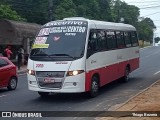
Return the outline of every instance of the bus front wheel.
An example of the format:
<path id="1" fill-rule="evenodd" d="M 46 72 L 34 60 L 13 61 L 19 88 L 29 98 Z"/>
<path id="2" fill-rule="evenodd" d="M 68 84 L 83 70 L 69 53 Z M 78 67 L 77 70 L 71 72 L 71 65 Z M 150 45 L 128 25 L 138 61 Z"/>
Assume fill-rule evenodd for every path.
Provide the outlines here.
<path id="1" fill-rule="evenodd" d="M 93 76 L 91 84 L 90 93 L 90 97 L 94 98 L 95 97 L 98 95 L 99 88 L 99 84 L 98 79 L 96 76 Z"/>

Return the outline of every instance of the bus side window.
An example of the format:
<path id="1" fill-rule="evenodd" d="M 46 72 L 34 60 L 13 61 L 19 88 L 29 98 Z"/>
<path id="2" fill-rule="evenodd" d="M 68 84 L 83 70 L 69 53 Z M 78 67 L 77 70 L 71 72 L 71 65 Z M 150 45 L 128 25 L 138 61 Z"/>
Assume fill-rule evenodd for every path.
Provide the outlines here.
<path id="1" fill-rule="evenodd" d="M 130 34 L 129 32 L 124 32 L 124 35 L 126 47 L 131 47 L 132 46 Z"/>
<path id="2" fill-rule="evenodd" d="M 87 51 L 87 56 L 89 56 L 95 52 L 97 47 L 96 48 L 97 40 L 97 35 L 96 30 L 91 31 L 93 30 L 91 30 L 89 36 L 88 44 Z"/>
<path id="3" fill-rule="evenodd" d="M 107 46 L 106 48 L 107 44 L 106 35 L 104 30 L 99 30 L 97 34 L 97 49 L 101 51 L 102 51 L 106 50 Z"/>
<path id="4" fill-rule="evenodd" d="M 131 34 L 132 46 L 138 46 L 138 42 L 137 33 L 134 31 L 132 31 Z"/>
<path id="5" fill-rule="evenodd" d="M 117 47 L 117 43 L 115 33 L 114 31 L 108 31 L 106 33 L 107 37 L 108 49 L 110 50 L 118 48 Z"/>
<path id="6" fill-rule="evenodd" d="M 125 44 L 123 32 L 117 31 L 116 32 L 116 36 L 118 48 L 124 48 L 125 46 Z"/>

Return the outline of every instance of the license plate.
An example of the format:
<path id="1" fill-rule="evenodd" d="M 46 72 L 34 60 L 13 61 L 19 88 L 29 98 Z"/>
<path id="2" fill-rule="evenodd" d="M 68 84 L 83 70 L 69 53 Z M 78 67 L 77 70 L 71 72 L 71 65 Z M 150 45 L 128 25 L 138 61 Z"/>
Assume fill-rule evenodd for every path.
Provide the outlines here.
<path id="1" fill-rule="evenodd" d="M 54 83 L 55 81 L 55 79 L 53 78 L 44 78 L 44 82 L 47 83 Z"/>

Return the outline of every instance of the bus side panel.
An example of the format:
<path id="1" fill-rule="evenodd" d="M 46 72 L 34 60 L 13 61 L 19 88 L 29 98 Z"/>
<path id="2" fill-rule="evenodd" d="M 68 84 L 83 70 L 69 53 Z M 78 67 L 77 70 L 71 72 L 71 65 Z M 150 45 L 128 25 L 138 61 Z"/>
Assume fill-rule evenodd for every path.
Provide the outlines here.
<path id="1" fill-rule="evenodd" d="M 113 81 L 114 79 L 115 81 L 118 77 L 118 64 L 116 63 L 117 64 L 108 65 L 110 66 L 105 66 L 105 67 L 101 69 L 100 78 L 100 86 L 102 86 Z"/>
<path id="2" fill-rule="evenodd" d="M 122 61 L 124 62 L 120 62 L 118 68 L 118 74 L 119 74 L 117 78 L 117 79 L 123 77 L 125 74 L 125 69 L 128 63 L 129 65 L 130 63 L 130 61 Z"/>
<path id="3" fill-rule="evenodd" d="M 130 67 L 130 72 L 131 72 L 139 67 L 139 47 L 132 47 L 128 48 L 122 49 L 117 50 L 117 54 L 118 54 L 117 56 L 119 64 L 118 67 L 118 71 L 119 77 L 118 75 L 117 79 L 123 77 L 125 74 L 125 70 L 127 65 L 131 66 Z"/>
<path id="4" fill-rule="evenodd" d="M 127 65 L 130 65 L 130 72 L 134 71 L 135 69 L 139 68 L 139 58 L 135 58 L 130 60 L 122 62 L 119 63 L 118 74 L 119 74 L 117 78 L 117 79 L 123 77 L 125 74 L 125 70 Z"/>
<path id="5" fill-rule="evenodd" d="M 115 80 L 124 76 L 125 69 L 127 65 L 130 65 L 130 72 L 131 72 L 136 69 L 139 68 L 139 58 L 133 58 L 135 59 L 128 60 L 118 63 L 103 67 L 95 70 L 91 70 L 87 72 L 86 73 L 85 87 L 85 91 L 89 91 L 91 86 L 90 87 L 91 83 L 91 80 L 94 74 L 98 74 L 100 78 L 99 77 L 100 82 L 100 86 L 106 85 L 106 84 L 111 82 Z"/>
<path id="6" fill-rule="evenodd" d="M 103 52 L 100 52 L 96 53 L 89 57 L 86 61 L 86 87 L 85 85 L 86 91 L 90 90 L 90 88 L 91 80 L 94 74 L 98 74 L 99 78 L 100 87 L 101 86 L 102 86 L 112 81 L 117 79 L 118 75 L 118 66 L 117 55 L 116 51 L 107 51 Z"/>
<path id="7" fill-rule="evenodd" d="M 136 59 L 132 59 L 130 63 L 131 67 L 131 71 L 133 71 L 137 69 L 138 67 L 139 69 L 139 58 L 134 58 Z"/>
<path id="8" fill-rule="evenodd" d="M 85 88 L 85 91 L 89 91 L 91 86 L 91 82 L 93 75 L 98 74 L 99 76 L 99 80 L 100 86 L 102 86 L 106 84 L 111 82 L 112 81 L 117 79 L 118 78 L 118 74 L 117 67 L 118 69 L 118 64 L 115 64 L 107 66 L 94 70 L 92 70 L 88 72 L 86 72 Z"/>

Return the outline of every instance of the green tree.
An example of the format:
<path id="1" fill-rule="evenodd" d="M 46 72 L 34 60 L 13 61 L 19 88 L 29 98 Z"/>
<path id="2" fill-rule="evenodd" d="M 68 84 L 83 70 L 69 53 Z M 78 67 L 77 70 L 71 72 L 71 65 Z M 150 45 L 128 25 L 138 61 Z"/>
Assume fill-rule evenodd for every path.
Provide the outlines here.
<path id="1" fill-rule="evenodd" d="M 138 18 L 140 14 L 139 8 L 133 5 L 129 5 L 126 3 L 119 0 L 115 0 L 117 1 L 112 1 L 112 6 L 113 18 L 115 22 L 120 22 L 120 18 L 124 18 L 124 21 L 123 22 L 127 24 L 131 24 L 135 26 L 136 26 L 138 22 Z"/>
<path id="2" fill-rule="evenodd" d="M 53 0 L 53 8 L 52 8 L 54 19 L 62 19 L 66 17 L 74 17 L 76 16 L 83 17 L 91 19 L 101 20 L 108 21 L 112 21 L 112 14 L 110 9 L 111 1 L 112 0 Z M 8 0 L 3 0 L 6 4 L 10 4 L 13 9 L 19 14 L 23 17 L 27 19 L 28 22 L 35 22 L 41 24 L 43 24 L 47 22 L 48 20 L 49 4 L 49 0 Z"/>
<path id="3" fill-rule="evenodd" d="M 111 8 L 111 0 L 97 0 L 98 5 L 99 3 L 99 8 L 98 8 L 99 10 L 98 13 L 99 11 L 98 16 L 99 20 L 108 21 L 113 21 L 113 18 Z"/>
<path id="4" fill-rule="evenodd" d="M 91 19 L 98 19 L 98 14 L 96 13 L 99 13 L 99 6 L 96 0 L 84 0 L 80 7 L 78 7 L 82 9 L 76 9 L 79 11 L 83 10 L 81 11 L 83 11 L 82 17 L 85 17 Z M 80 14 L 79 16 L 81 16 Z"/>
<path id="5" fill-rule="evenodd" d="M 16 11 L 12 10 L 10 6 L 8 5 L 2 5 L 1 3 L 0 8 L 0 19 L 7 19 L 19 21 L 23 21 L 26 19 L 23 18 L 19 15 L 18 15 Z"/>
<path id="6" fill-rule="evenodd" d="M 40 24 L 43 24 L 47 22 L 48 18 L 48 0 L 5 0 L 5 3 L 10 5 L 12 9 L 16 11 L 18 14 L 22 16 L 22 17 L 27 19 L 27 22 L 32 22 Z"/>
<path id="7" fill-rule="evenodd" d="M 160 41 L 160 37 L 156 37 L 155 39 L 155 43 L 158 43 Z"/>
<path id="8" fill-rule="evenodd" d="M 153 22 L 150 18 L 144 18 L 143 20 L 138 23 L 138 27 L 137 28 L 139 36 L 139 39 L 142 40 L 146 41 L 151 42 L 153 38 L 153 29 L 155 29 L 156 28 Z"/>
<path id="9" fill-rule="evenodd" d="M 112 0 L 82 0 L 84 1 L 80 0 L 73 0 L 74 4 L 75 2 L 76 8 L 77 16 L 83 17 L 91 19 L 99 20 L 108 21 L 112 21 L 112 19 L 110 7 L 110 1 Z"/>
<path id="10" fill-rule="evenodd" d="M 66 17 L 70 17 L 77 16 L 76 10 L 75 9 L 76 7 L 72 0 L 61 0 L 61 3 L 56 7 L 55 14 L 55 19 L 62 19 Z"/>

